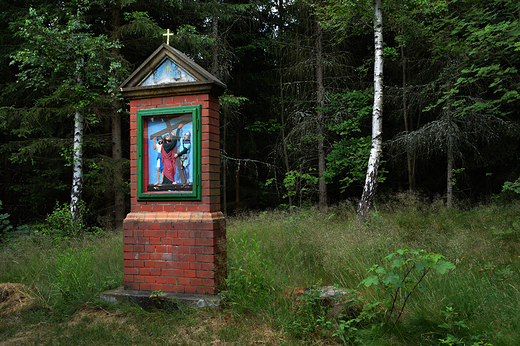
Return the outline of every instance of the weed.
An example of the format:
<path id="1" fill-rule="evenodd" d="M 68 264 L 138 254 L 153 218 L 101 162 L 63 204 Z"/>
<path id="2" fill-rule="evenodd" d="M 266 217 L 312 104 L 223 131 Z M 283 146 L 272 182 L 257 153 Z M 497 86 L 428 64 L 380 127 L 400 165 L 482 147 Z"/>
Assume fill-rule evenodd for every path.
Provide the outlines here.
<path id="1" fill-rule="evenodd" d="M 508 267 L 507 267 L 503 269 L 497 269 L 497 266 L 492 262 L 488 261 L 485 265 L 477 269 L 481 272 L 485 273 L 488 278 L 493 282 L 504 282 L 512 278 L 515 272 Z"/>
<path id="2" fill-rule="evenodd" d="M 443 259 L 444 256 L 433 253 L 428 253 L 423 250 L 411 250 L 407 247 L 385 256 L 384 260 L 393 262 L 387 267 L 381 266 L 376 264 L 368 270 L 367 277 L 359 284 L 368 287 L 373 286 L 382 290 L 385 295 L 390 297 L 382 300 L 373 302 L 374 307 L 381 307 L 387 309 L 385 319 L 387 324 L 392 317 L 396 323 L 402 315 L 409 298 L 418 288 L 420 284 L 431 269 L 435 269 L 438 273 L 443 274 L 449 269 L 454 269 L 456 265 Z"/>
<path id="3" fill-rule="evenodd" d="M 446 331 L 446 338 L 442 339 L 439 339 L 442 345 L 454 346 L 459 345 L 463 346 L 467 345 L 476 346 L 491 346 L 493 345 L 487 342 L 488 338 L 484 335 L 470 335 L 466 338 L 461 335 L 466 333 L 461 332 L 469 329 L 465 321 L 461 320 L 457 320 L 456 317 L 459 314 L 450 306 L 446 306 L 445 310 L 441 311 L 441 312 L 446 322 L 437 326 L 443 329 Z"/>
<path id="4" fill-rule="evenodd" d="M 261 254 L 260 244 L 257 238 L 256 234 L 248 235 L 244 230 L 240 238 L 236 236 L 229 237 L 228 242 L 229 259 L 228 264 L 228 276 L 225 280 L 226 286 L 226 290 L 223 292 L 226 302 L 231 304 L 240 309 L 253 311 L 266 306 L 272 299 L 272 294 L 274 290 L 273 284 L 269 274 L 269 263 Z"/>
<path id="5" fill-rule="evenodd" d="M 153 290 L 149 297 L 151 300 L 151 306 L 155 309 L 163 309 L 168 310 L 170 311 L 174 309 L 175 304 L 164 297 L 163 294 L 162 290 Z"/>
<path id="6" fill-rule="evenodd" d="M 287 328 L 292 335 L 296 337 L 304 337 L 304 336 L 315 332 L 320 325 L 324 321 L 326 314 L 326 310 L 321 297 L 320 282 L 307 290 L 300 296 L 296 298 L 297 300 L 296 309 L 294 318 L 287 326 Z"/>
<path id="7" fill-rule="evenodd" d="M 149 297 L 149 298 L 153 299 L 157 299 L 158 300 L 163 299 L 162 294 L 163 294 L 162 290 L 154 290 Z"/>
<path id="8" fill-rule="evenodd" d="M 91 291 L 95 289 L 92 279 L 94 275 L 93 262 L 93 251 L 87 248 L 82 251 L 74 251 L 70 246 L 65 254 L 59 254 L 56 264 L 57 279 L 55 284 L 61 293 L 65 298 L 69 298 L 82 292 L 87 291 Z"/>

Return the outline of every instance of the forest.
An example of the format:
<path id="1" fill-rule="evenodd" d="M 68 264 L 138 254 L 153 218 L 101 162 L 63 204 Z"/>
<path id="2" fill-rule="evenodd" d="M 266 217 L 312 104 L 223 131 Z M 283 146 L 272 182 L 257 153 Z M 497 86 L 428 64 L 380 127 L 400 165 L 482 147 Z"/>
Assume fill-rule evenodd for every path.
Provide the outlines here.
<path id="1" fill-rule="evenodd" d="M 87 223 L 104 228 L 118 227 L 129 209 L 129 107 L 116 88 L 163 43 L 167 29 L 174 33 L 169 42 L 227 85 L 227 91 L 221 98 L 220 122 L 221 158 L 221 207 L 225 215 L 277 207 L 333 205 L 346 200 L 360 201 L 375 137 L 382 142 L 376 169 L 377 199 L 407 190 L 432 198 L 443 198 L 448 207 L 514 198 L 520 190 L 519 124 L 520 118 L 520 2 L 512 0 L 380 0 L 381 23 L 377 25 L 373 2 L 364 0 L 216 0 L 206 1 L 184 0 L 0 0 L 0 182 L 1 212 L 9 214 L 12 226 L 35 222 L 79 196 Z M 380 94 L 381 134 L 373 136 L 375 95 Z M 382 86 L 376 88 L 374 67 L 379 49 L 382 53 Z M 84 140 L 78 144 L 75 135 L 81 130 Z M 374 44 L 377 31 L 381 34 L 380 46 Z"/>

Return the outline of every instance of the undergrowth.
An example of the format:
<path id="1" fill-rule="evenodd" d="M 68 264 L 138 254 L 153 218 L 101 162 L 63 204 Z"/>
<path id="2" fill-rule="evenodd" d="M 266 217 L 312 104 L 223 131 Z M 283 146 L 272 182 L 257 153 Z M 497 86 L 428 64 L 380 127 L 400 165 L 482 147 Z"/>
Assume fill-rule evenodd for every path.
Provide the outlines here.
<path id="1" fill-rule="evenodd" d="M 259 342 L 274 345 L 473 345 L 520 345 L 520 287 L 518 276 L 520 265 L 520 205 L 514 203 L 501 205 L 493 204 L 458 210 L 446 210 L 439 201 L 426 201 L 415 195 L 404 194 L 394 196 L 385 203 L 378 205 L 367 224 L 356 228 L 354 205 L 348 202 L 325 209 L 312 208 L 268 211 L 227 219 L 228 272 L 222 293 L 223 303 L 219 309 L 185 311 L 166 314 L 159 311 L 151 313 L 128 307 L 115 307 L 99 301 L 99 292 L 122 285 L 122 237 L 120 233 L 109 233 L 88 237 L 44 240 L 45 236 L 15 237 L 0 245 L 0 282 L 16 282 L 30 287 L 39 304 L 17 316 L 17 324 L 0 324 L 0 342 L 15 336 L 24 328 L 45 321 L 58 321 L 39 339 L 52 340 L 53 335 L 68 335 L 61 339 L 64 344 L 77 338 L 87 343 L 88 333 L 95 333 L 96 344 L 124 344 L 133 338 L 143 344 L 255 344 Z M 103 312 L 119 317 L 96 325 L 84 316 L 64 334 L 60 323 L 74 319 L 85 309 Z M 335 287 L 346 292 L 352 292 L 352 296 L 321 297 L 320 287 Z"/>

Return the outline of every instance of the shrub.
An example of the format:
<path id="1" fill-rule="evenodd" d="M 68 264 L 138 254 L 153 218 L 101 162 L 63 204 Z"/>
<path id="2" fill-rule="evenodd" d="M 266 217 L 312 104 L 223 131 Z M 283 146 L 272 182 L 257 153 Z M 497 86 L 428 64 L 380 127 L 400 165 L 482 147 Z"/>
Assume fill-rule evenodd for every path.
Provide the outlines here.
<path id="1" fill-rule="evenodd" d="M 104 232 L 98 227 L 88 227 L 82 219 L 76 222 L 72 219 L 72 215 L 70 209 L 70 205 L 66 203 L 61 206 L 57 202 L 54 211 L 46 216 L 44 223 L 36 226 L 36 233 L 44 236 L 54 242 L 58 242 L 61 240 L 67 240 L 84 234 L 87 232 L 96 235 Z M 88 212 L 88 211 L 84 203 L 80 203 L 81 214 L 83 215 Z"/>
<path id="2" fill-rule="evenodd" d="M 400 318 L 410 297 L 418 288 L 420 284 L 431 269 L 435 269 L 438 273 L 443 274 L 449 269 L 454 269 L 455 265 L 453 263 L 446 261 L 442 255 L 427 252 L 423 250 L 411 250 L 407 247 L 385 256 L 384 260 L 391 261 L 390 266 L 381 266 L 377 264 L 368 270 L 367 277 L 359 284 L 368 287 L 374 286 L 379 289 L 388 297 L 380 301 L 373 301 L 374 307 L 383 307 L 385 310 L 385 322 L 388 323 L 392 317 L 396 323 Z"/>
<path id="3" fill-rule="evenodd" d="M 7 213 L 0 213 L 0 231 L 0 235 L 6 233 L 12 229 L 12 226 L 10 225 L 9 216 L 11 216 Z M 3 210 L 2 206 L 2 202 L 0 199 L 0 212 Z"/>

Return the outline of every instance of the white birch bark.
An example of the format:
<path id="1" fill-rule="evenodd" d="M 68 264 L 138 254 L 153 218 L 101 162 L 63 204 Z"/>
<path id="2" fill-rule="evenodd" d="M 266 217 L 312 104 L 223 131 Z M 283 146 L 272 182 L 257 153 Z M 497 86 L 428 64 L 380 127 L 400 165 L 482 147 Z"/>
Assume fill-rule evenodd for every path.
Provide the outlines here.
<path id="1" fill-rule="evenodd" d="M 357 212 L 358 220 L 363 222 L 367 221 L 369 212 L 372 207 L 377 187 L 379 165 L 382 152 L 382 134 L 383 100 L 383 33 L 382 0 L 374 0 L 374 43 L 375 51 L 374 74 L 374 97 L 372 121 L 372 142 L 364 189 L 361 199 L 359 203 Z"/>
<path id="2" fill-rule="evenodd" d="M 76 110 L 74 120 L 74 130 L 73 161 L 72 165 L 73 169 L 73 173 L 70 209 L 73 222 L 79 226 L 79 222 L 81 218 L 81 211 L 79 203 L 81 202 L 83 183 L 83 161 L 84 117 L 82 110 L 80 108 Z M 77 81 L 78 85 L 82 85 L 83 83 L 79 66 L 81 64 L 78 64 L 78 70 Z"/>
<path id="3" fill-rule="evenodd" d="M 74 222 L 78 222 L 80 220 L 81 214 L 79 203 L 81 199 L 83 180 L 82 182 L 83 174 L 83 154 L 82 150 L 83 140 L 83 129 L 84 121 L 82 112 L 78 109 L 75 114 L 74 139 L 73 171 L 72 187 L 71 192 L 71 206 L 70 204 L 72 218 Z"/>

